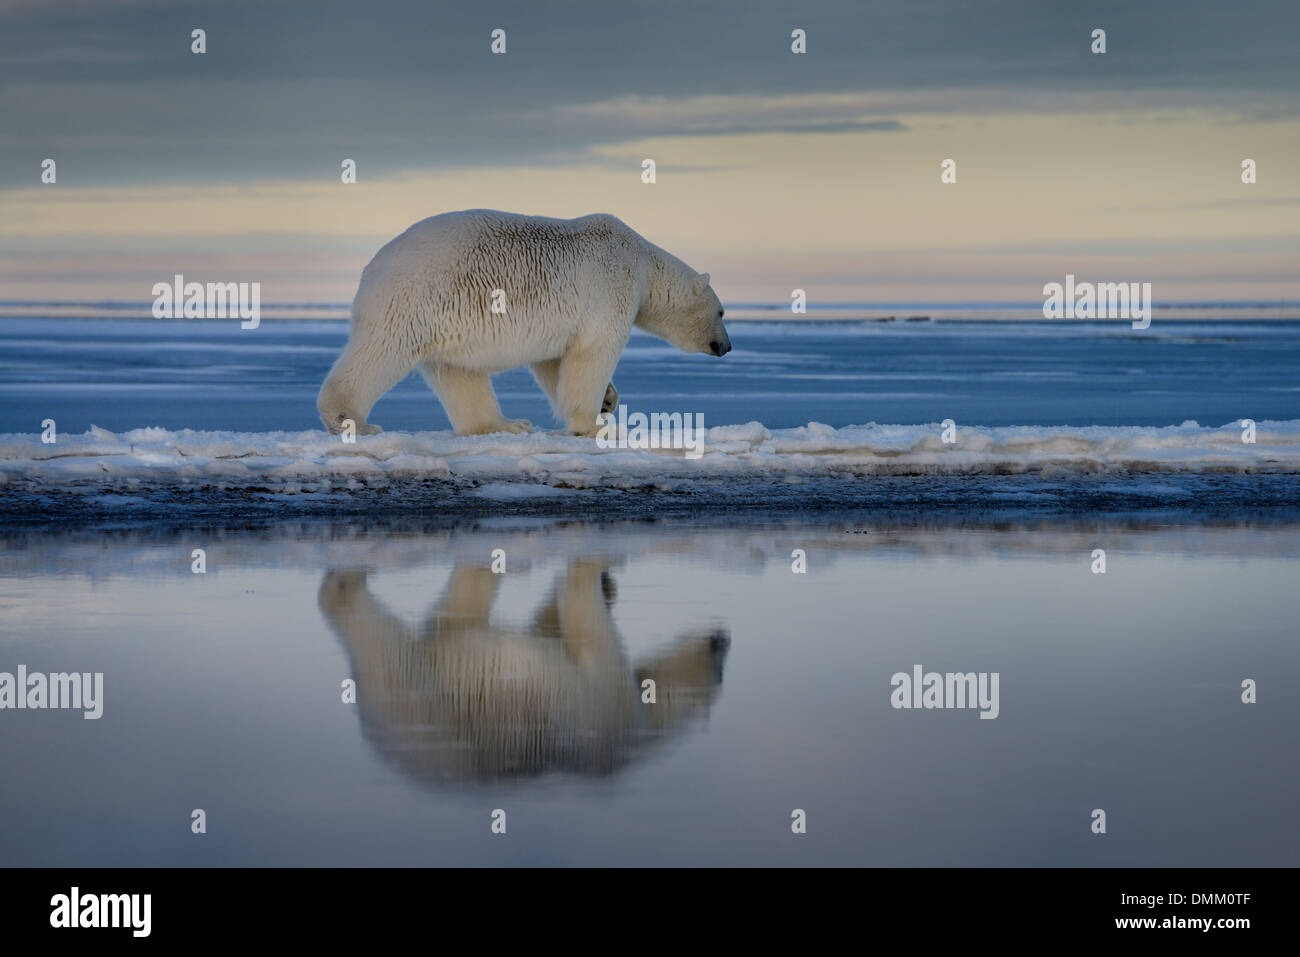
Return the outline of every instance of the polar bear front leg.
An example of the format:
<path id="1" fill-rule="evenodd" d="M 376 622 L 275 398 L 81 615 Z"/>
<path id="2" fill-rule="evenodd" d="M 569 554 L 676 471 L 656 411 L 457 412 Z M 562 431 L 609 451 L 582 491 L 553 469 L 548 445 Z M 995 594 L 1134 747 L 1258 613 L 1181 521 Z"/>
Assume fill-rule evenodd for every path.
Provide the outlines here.
<path id="1" fill-rule="evenodd" d="M 438 396 L 457 434 L 466 435 L 500 432 L 524 433 L 532 429 L 531 423 L 526 420 L 507 420 L 502 415 L 488 374 L 426 359 L 419 367 L 423 376 Z"/>
<path id="2" fill-rule="evenodd" d="M 558 414 L 562 414 L 558 394 L 558 388 L 561 360 L 553 359 L 534 363 L 530 367 L 534 377 L 547 396 L 553 408 Z M 617 409 L 619 394 L 612 381 L 607 385 L 600 412 L 611 413 Z"/>
<path id="3" fill-rule="evenodd" d="M 617 400 L 617 393 L 610 380 L 618 361 L 621 348 L 616 348 L 613 343 L 598 343 L 591 346 L 571 346 L 560 361 L 557 404 L 569 431 L 575 435 L 595 437 L 601 428 L 597 415 L 606 410 L 607 399 Z"/>

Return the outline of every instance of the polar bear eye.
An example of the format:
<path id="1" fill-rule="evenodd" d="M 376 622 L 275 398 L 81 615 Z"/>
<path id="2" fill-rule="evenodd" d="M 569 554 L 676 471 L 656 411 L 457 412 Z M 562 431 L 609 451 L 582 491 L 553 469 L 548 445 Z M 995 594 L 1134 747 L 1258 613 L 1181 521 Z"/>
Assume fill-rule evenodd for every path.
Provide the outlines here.
<path id="1" fill-rule="evenodd" d="M 720 308 L 718 313 L 718 317 L 719 319 L 723 318 L 726 309 Z"/>

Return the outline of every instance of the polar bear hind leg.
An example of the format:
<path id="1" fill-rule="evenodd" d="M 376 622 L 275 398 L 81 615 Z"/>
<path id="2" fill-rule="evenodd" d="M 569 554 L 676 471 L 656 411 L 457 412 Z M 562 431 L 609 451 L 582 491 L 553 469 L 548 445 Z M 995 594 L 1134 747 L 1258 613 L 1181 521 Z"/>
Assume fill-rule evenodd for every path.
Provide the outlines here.
<path id="1" fill-rule="evenodd" d="M 419 363 L 419 370 L 440 400 L 456 433 L 460 435 L 483 434 L 499 432 L 523 433 L 531 430 L 531 423 L 526 420 L 507 420 L 501 414 L 489 374 L 444 363 L 431 359 Z"/>
<path id="2" fill-rule="evenodd" d="M 327 429 L 334 433 L 342 432 L 348 419 L 354 423 L 355 433 L 362 435 L 380 433 L 382 429 L 365 421 L 375 402 L 394 385 L 410 372 L 415 363 L 411 356 L 385 349 L 364 337 L 350 341 L 324 382 L 318 396 L 318 410 Z"/>

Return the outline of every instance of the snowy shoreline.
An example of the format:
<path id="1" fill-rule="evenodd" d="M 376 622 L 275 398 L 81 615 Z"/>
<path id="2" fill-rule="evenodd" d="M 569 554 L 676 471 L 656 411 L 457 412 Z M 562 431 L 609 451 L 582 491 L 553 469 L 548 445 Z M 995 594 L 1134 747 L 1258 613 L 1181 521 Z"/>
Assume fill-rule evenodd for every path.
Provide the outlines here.
<path id="1" fill-rule="evenodd" d="M 1166 427 L 1019 427 L 981 428 L 938 424 L 899 426 L 870 424 L 836 429 L 816 422 L 801 427 L 770 430 L 756 422 L 708 429 L 703 456 L 691 459 L 678 450 L 600 448 L 595 441 L 554 431 L 462 437 L 449 432 L 396 432 L 358 437 L 350 444 L 321 430 L 261 433 L 143 428 L 117 433 L 97 428 L 47 444 L 34 434 L 0 434 L 0 484 L 34 480 L 48 485 L 112 479 L 162 483 L 293 484 L 354 479 L 464 478 L 577 489 L 601 487 L 626 488 L 730 477 L 807 478 L 834 475 L 1051 474 L 1058 472 L 1300 472 L 1300 421 L 1256 423 L 1252 442 L 1246 442 L 1239 423 L 1207 428 L 1192 422 Z"/>
<path id="2" fill-rule="evenodd" d="M 0 514 L 10 521 L 157 520 L 178 516 L 267 520 L 300 516 L 380 516 L 388 514 L 661 516 L 759 509 L 806 513 L 853 509 L 1081 512 L 1167 508 L 1200 513 L 1300 507 L 1300 421 L 1258 422 L 1252 445 L 1237 422 L 1211 429 L 1191 422 L 1169 427 L 957 427 L 955 443 L 944 442 L 942 425 L 766 428 L 757 422 L 709 429 L 704 454 L 696 460 L 672 450 L 600 449 L 594 441 L 557 432 L 461 437 L 448 432 L 396 432 L 360 437 L 351 445 L 322 431 L 254 433 L 143 429 L 114 433 L 98 428 L 45 445 L 33 434 L 0 434 Z"/>

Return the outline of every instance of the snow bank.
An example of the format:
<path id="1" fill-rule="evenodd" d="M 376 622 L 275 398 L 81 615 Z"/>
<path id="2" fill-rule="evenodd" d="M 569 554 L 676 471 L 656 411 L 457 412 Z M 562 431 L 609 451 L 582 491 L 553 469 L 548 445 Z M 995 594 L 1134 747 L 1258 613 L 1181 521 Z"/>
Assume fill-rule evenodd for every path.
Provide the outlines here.
<path id="1" fill-rule="evenodd" d="M 507 498 L 529 492 L 509 486 L 540 485 L 558 489 L 677 487 L 701 480 L 713 482 L 749 478 L 792 482 L 827 476 L 1006 474 L 1054 475 L 1076 473 L 1300 472 L 1300 420 L 1258 422 L 1254 444 L 1245 443 L 1238 422 L 1214 428 L 1191 422 L 1171 427 L 1031 427 L 979 428 L 958 426 L 955 443 L 943 442 L 941 425 L 890 426 L 873 424 L 835 428 L 815 422 L 799 428 L 770 430 L 756 422 L 711 428 L 701 457 L 687 459 L 681 450 L 602 449 L 593 441 L 556 432 L 460 437 L 448 432 L 390 433 L 358 437 L 353 445 L 322 431 L 256 433 L 181 431 L 144 428 L 116 434 L 96 427 L 81 435 L 60 435 L 56 444 L 43 444 L 37 434 L 0 434 L 0 485 L 25 487 L 167 485 L 212 485 L 231 488 L 258 487 L 293 491 L 434 477 L 481 488 L 487 498 Z"/>

